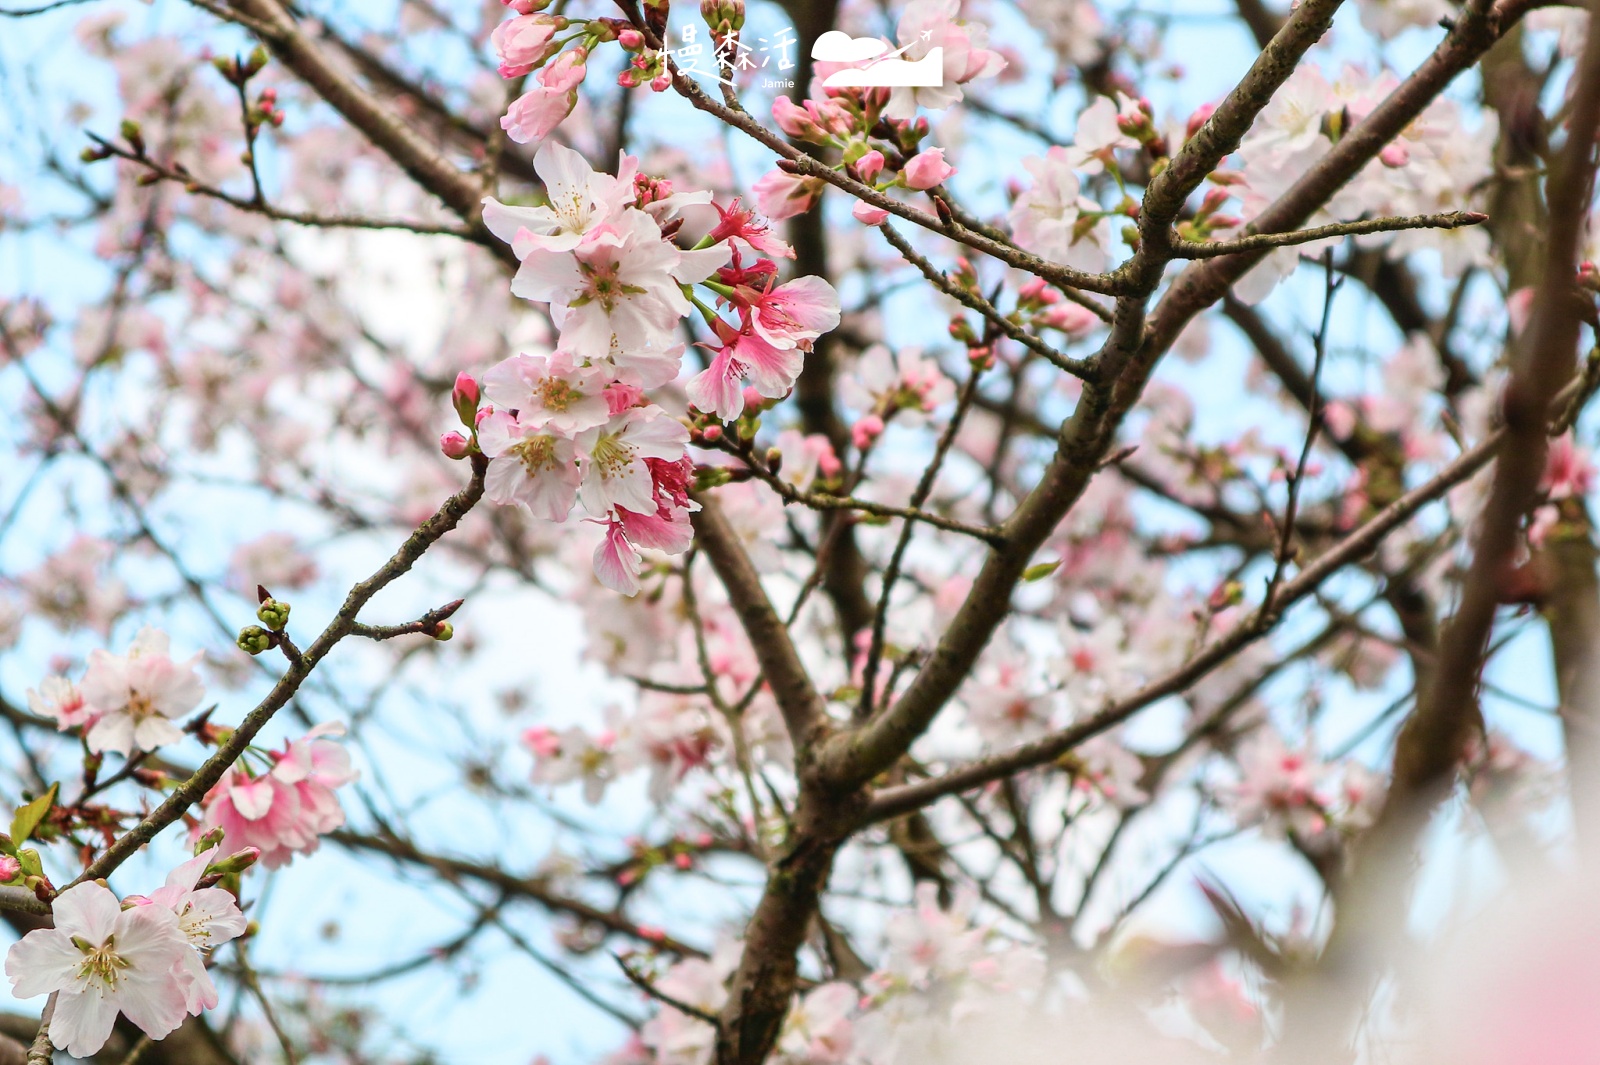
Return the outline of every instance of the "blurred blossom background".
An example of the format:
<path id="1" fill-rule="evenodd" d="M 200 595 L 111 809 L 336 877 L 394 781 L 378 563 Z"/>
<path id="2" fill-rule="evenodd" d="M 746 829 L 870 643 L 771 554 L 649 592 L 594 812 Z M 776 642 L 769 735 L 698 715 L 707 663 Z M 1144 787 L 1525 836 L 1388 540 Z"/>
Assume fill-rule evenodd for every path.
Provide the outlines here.
<path id="1" fill-rule="evenodd" d="M 1579 174 L 1586 13 L 1580 6 L 1348 0 L 1253 106 L 1230 149 L 1195 173 L 1168 221 L 1185 242 L 1235 241 L 1430 63 L 1463 66 L 1291 229 L 1391 217 L 1483 213 L 1277 248 L 1186 318 L 1151 314 L 1148 380 L 1110 359 L 1126 264 L 1152 254 L 1139 205 L 1284 25 L 1312 15 L 1258 0 L 941 0 L 647 5 L 356 0 L 69 0 L 32 13 L 7 0 L 0 36 L 0 781 L 14 808 L 60 786 L 32 841 L 41 869 L 1 862 L 11 940 L 38 926 L 32 875 L 64 888 L 221 747 L 294 662 L 260 600 L 283 604 L 299 651 L 451 495 L 491 474 L 489 497 L 376 591 L 347 638 L 284 698 L 235 769 L 107 880 L 119 898 L 151 895 L 219 824 L 222 854 L 258 845 L 255 867 L 216 876 L 254 927 L 207 955 L 218 1002 L 148 1047 L 125 1019 L 94 1061 L 726 1063 L 734 997 L 767 980 L 785 1004 L 764 1059 L 789 1064 L 1269 1060 L 1575 1064 L 1600 1060 L 1600 939 L 1586 826 L 1593 580 L 1591 358 L 1550 427 L 1539 409 L 1534 474 L 1492 560 L 1496 465 L 1452 465 L 1503 439 L 1520 347 L 1572 315 L 1573 353 L 1593 345 L 1592 181 L 1571 218 L 1553 217 L 1551 182 Z M 633 536 L 607 571 L 624 519 L 588 494 L 563 522 L 495 495 L 527 452 L 489 454 L 485 394 L 512 356 L 566 351 L 586 298 L 516 298 L 511 282 L 572 248 L 529 247 L 526 207 L 605 214 L 592 172 L 657 254 L 716 253 L 661 341 L 678 344 L 664 385 L 616 377 L 598 421 L 641 410 L 681 435 L 696 535 L 673 549 Z M 802 906 L 789 970 L 749 963 L 751 914 L 785 879 L 813 797 L 796 769 L 829 738 L 889 718 L 933 677 L 976 613 L 968 596 L 999 605 L 913 742 L 832 796 L 866 819 L 826 844 L 819 916 Z M 805 114 L 832 116 L 808 44 L 830 26 L 918 51 L 921 25 L 976 57 L 943 99 L 917 95 L 898 118 L 857 89 L 845 129 L 808 136 Z M 694 382 L 754 329 L 748 295 L 800 277 L 830 325 L 788 342 L 796 369 L 772 389 L 748 365 L 729 371 L 742 411 L 704 410 Z M 618 36 L 631 20 L 676 46 L 733 14 L 773 62 L 703 88 L 703 107 Z M 1001 523 L 1044 494 L 1103 391 L 1129 400 L 997 596 L 981 576 L 1008 549 Z M 771 602 L 826 720 L 801 746 L 728 563 L 735 556 Z M 93 671 L 120 670 L 116 714 L 173 717 L 178 738 L 97 749 Z M 901 810 L 870 806 L 977 761 L 1064 736 L 1063 746 Z M 558 13 L 567 57 L 519 69 L 505 24 Z M 1465 683 L 1410 785 L 1405 735 L 1437 700 L 1440 671 Z M 1191 251 L 1159 262 L 1136 305 L 1182 297 L 1178 273 L 1243 260 Z M 1484 655 L 1452 658 L 1458 616 L 1489 580 Z M 28 1046 L 43 998 L 0 1003 L 0 1032 Z M 525 93 L 571 114 L 531 139 L 512 120 Z M 155 662 L 175 702 L 153 712 L 126 674 Z M 281 17 L 314 63 L 256 42 Z M 570 97 L 544 75 L 592 44 Z M 843 178 L 792 189 L 800 151 Z M 393 139 L 360 125 L 339 80 L 353 84 Z M 510 206 L 509 238 L 472 211 L 485 195 Z M 1563 273 L 1541 259 L 1561 227 L 1577 242 Z M 549 144 L 578 152 L 576 187 L 559 183 Z M 905 209 L 880 231 L 860 187 Z M 1411 509 L 1358 551 L 1352 545 L 1394 505 Z M 867 150 L 888 153 L 879 183 L 858 169 Z M 669 476 L 651 466 L 645 498 L 666 499 Z M 588 477 L 600 445 L 575 433 Z"/>

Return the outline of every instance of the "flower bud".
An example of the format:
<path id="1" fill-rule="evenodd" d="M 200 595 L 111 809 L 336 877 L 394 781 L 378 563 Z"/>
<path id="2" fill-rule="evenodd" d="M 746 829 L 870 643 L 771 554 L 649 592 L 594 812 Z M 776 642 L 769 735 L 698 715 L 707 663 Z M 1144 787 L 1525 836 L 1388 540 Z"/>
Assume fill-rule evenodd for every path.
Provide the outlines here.
<path id="1" fill-rule="evenodd" d="M 880 225 L 888 219 L 888 211 L 863 201 L 857 201 L 852 210 L 852 214 L 855 219 L 865 225 L 874 226 Z"/>
<path id="2" fill-rule="evenodd" d="M 142 136 L 142 131 L 138 122 L 130 119 L 123 119 L 120 125 L 120 134 L 129 145 L 135 155 L 143 156 L 145 152 L 145 146 Z"/>
<path id="3" fill-rule="evenodd" d="M 700 8 L 702 16 L 714 37 L 720 40 L 736 34 L 743 27 L 745 20 L 745 0 L 701 0 Z"/>
<path id="4" fill-rule="evenodd" d="M 858 450 L 864 450 L 874 442 L 883 432 L 885 428 L 883 420 L 876 415 L 869 414 L 858 420 L 852 428 L 852 441 Z"/>
<path id="5" fill-rule="evenodd" d="M 874 182 L 885 166 L 885 159 L 880 151 L 873 150 L 864 154 L 855 164 L 856 170 L 862 180 L 869 183 Z"/>
<path id="6" fill-rule="evenodd" d="M 276 632 L 281 632 L 286 625 L 290 614 L 290 605 L 273 598 L 268 598 L 259 605 L 257 613 L 258 619 L 269 629 Z"/>
<path id="7" fill-rule="evenodd" d="M 219 827 L 203 834 L 194 844 L 193 855 L 198 856 L 204 852 L 220 845 L 225 832 Z"/>
<path id="8" fill-rule="evenodd" d="M 448 621 L 442 621 L 437 624 L 432 635 L 435 640 L 439 642 L 446 642 L 453 638 L 453 625 Z"/>
<path id="9" fill-rule="evenodd" d="M 1220 210 L 1232 195 L 1227 189 L 1213 187 L 1207 191 L 1197 212 L 1197 217 L 1203 218 L 1211 215 Z"/>
<path id="10" fill-rule="evenodd" d="M 240 649 L 253 656 L 265 652 L 273 646 L 273 634 L 258 626 L 249 626 L 241 630 L 235 642 Z"/>
<path id="11" fill-rule="evenodd" d="M 902 180 L 907 187 L 914 190 L 925 190 L 933 188 L 941 184 L 957 171 L 945 162 L 943 149 L 935 148 L 920 152 L 908 161 L 902 171 Z"/>
<path id="12" fill-rule="evenodd" d="M 252 846 L 242 849 L 224 858 L 210 864 L 205 871 L 206 876 L 224 876 L 241 873 L 258 862 L 261 853 L 259 848 Z"/>
<path id="13" fill-rule="evenodd" d="M 636 52 L 644 46 L 644 39 L 642 34 L 636 29 L 630 27 L 620 31 L 617 36 L 618 41 L 624 49 L 630 52 Z"/>
<path id="14" fill-rule="evenodd" d="M 827 143 L 830 134 L 819 125 L 809 108 L 795 104 L 787 95 L 780 95 L 773 101 L 772 112 L 773 118 L 782 132 L 794 139 L 818 144 Z"/>
<path id="15" fill-rule="evenodd" d="M 456 431 L 451 431 L 442 435 L 440 439 L 440 447 L 443 454 L 450 459 L 457 460 L 466 458 L 471 450 L 471 444 L 467 437 Z"/>
<path id="16" fill-rule="evenodd" d="M 8 883 L 17 877 L 21 872 L 21 864 L 18 859 L 10 855 L 0 855 L 0 881 Z"/>
<path id="17" fill-rule="evenodd" d="M 463 425 L 471 426 L 474 422 L 474 416 L 479 405 L 481 396 L 479 384 L 470 374 L 463 372 L 458 374 L 452 390 L 452 404 Z"/>

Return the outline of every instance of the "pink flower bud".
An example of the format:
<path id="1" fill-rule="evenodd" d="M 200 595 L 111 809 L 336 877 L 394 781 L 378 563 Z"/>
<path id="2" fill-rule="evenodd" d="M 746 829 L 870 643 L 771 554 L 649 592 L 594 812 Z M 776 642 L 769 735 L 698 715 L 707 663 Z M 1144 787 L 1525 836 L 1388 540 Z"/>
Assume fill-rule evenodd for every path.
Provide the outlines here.
<path id="1" fill-rule="evenodd" d="M 1384 147 L 1379 154 L 1379 159 L 1384 166 L 1391 168 L 1399 168 L 1408 164 L 1410 160 L 1409 151 L 1405 145 L 1399 142 L 1392 142 Z"/>
<path id="2" fill-rule="evenodd" d="M 856 169 L 862 180 L 868 182 L 874 182 L 885 166 L 885 159 L 880 151 L 872 150 L 863 155 L 855 164 Z"/>
<path id="3" fill-rule="evenodd" d="M 1100 326 L 1101 321 L 1094 313 L 1078 304 L 1064 301 L 1054 305 L 1039 319 L 1040 324 L 1057 329 L 1074 339 L 1078 339 L 1092 332 Z"/>
<path id="4" fill-rule="evenodd" d="M 888 212 L 884 209 L 872 205 L 863 201 L 857 201 L 852 210 L 852 215 L 860 222 L 866 225 L 875 226 L 883 223 L 888 217 Z"/>
<path id="5" fill-rule="evenodd" d="M 686 871 L 692 868 L 693 864 L 693 859 L 688 853 L 679 853 L 674 858 L 674 864 L 680 870 Z"/>
<path id="6" fill-rule="evenodd" d="M 619 31 L 617 40 L 625 50 L 632 52 L 642 48 L 645 40 L 642 35 L 637 29 L 629 28 Z"/>
<path id="7" fill-rule="evenodd" d="M 768 401 L 755 387 L 747 386 L 742 390 L 744 406 L 747 411 L 758 410 Z"/>
<path id="8" fill-rule="evenodd" d="M 915 190 L 925 190 L 938 186 L 957 171 L 945 162 L 942 148 L 926 149 L 912 157 L 906 164 L 901 175 L 906 186 Z"/>
<path id="9" fill-rule="evenodd" d="M 786 135 L 799 140 L 817 142 L 827 141 L 827 133 L 818 125 L 810 111 L 805 107 L 795 104 L 789 97 L 780 95 L 774 100 L 772 111 L 774 120 Z"/>
<path id="10" fill-rule="evenodd" d="M 719 425 L 708 425 L 702 432 L 702 438 L 708 443 L 714 444 L 723 437 L 723 428 Z"/>
<path id="11" fill-rule="evenodd" d="M 861 418 L 852 428 L 852 442 L 858 450 L 864 450 L 872 444 L 883 432 L 885 428 L 884 423 L 880 417 L 870 414 Z"/>
<path id="12" fill-rule="evenodd" d="M 20 861 L 15 857 L 8 855 L 0 855 L 0 881 L 8 881 L 16 877 L 21 871 Z"/>
<path id="13" fill-rule="evenodd" d="M 461 372 L 456 378 L 452 392 L 452 404 L 463 424 L 471 425 L 480 402 L 481 394 L 479 384 L 469 373 Z"/>
<path id="14" fill-rule="evenodd" d="M 664 73 L 655 77 L 651 82 L 651 89 L 658 93 L 663 92 L 671 85 L 671 78 Z"/>
<path id="15" fill-rule="evenodd" d="M 1186 138 L 1194 136 L 1215 111 L 1215 104 L 1209 103 L 1202 105 L 1193 112 L 1188 121 L 1186 128 Z"/>
<path id="16" fill-rule="evenodd" d="M 462 433 L 451 431 L 442 435 L 440 439 L 440 449 L 446 457 L 455 460 L 465 459 L 470 452 L 470 442 Z"/>
<path id="17" fill-rule="evenodd" d="M 532 726 L 523 733 L 523 741 L 536 757 L 545 758 L 552 757 L 559 753 L 561 745 L 559 737 L 553 730 L 544 726 Z"/>
<path id="18" fill-rule="evenodd" d="M 1220 210 L 1232 194 L 1226 189 L 1213 187 L 1206 192 L 1198 212 L 1202 217 L 1211 215 Z"/>
<path id="19" fill-rule="evenodd" d="M 624 68 L 619 74 L 617 78 L 617 83 L 621 88 L 630 89 L 635 88 L 640 84 L 640 80 L 636 72 L 631 68 Z"/>

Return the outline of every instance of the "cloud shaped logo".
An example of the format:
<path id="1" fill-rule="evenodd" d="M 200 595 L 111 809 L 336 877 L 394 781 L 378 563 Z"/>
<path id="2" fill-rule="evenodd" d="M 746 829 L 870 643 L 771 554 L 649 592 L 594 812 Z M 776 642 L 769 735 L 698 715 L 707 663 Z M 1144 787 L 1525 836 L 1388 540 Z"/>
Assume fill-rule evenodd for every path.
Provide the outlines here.
<path id="1" fill-rule="evenodd" d="M 943 47 L 934 47 L 922 59 L 910 60 L 899 58 L 909 46 L 884 54 L 888 45 L 878 38 L 854 37 L 837 30 L 831 30 L 816 38 L 811 53 L 814 60 L 833 63 L 871 63 L 865 67 L 849 67 L 834 72 L 825 79 L 824 86 L 832 88 L 865 87 L 939 87 L 943 85 Z"/>
<path id="2" fill-rule="evenodd" d="M 837 30 L 829 30 L 818 37 L 812 46 L 811 57 L 817 61 L 844 63 L 857 63 L 874 59 L 886 51 L 888 45 L 880 39 L 871 37 L 856 38 Z"/>

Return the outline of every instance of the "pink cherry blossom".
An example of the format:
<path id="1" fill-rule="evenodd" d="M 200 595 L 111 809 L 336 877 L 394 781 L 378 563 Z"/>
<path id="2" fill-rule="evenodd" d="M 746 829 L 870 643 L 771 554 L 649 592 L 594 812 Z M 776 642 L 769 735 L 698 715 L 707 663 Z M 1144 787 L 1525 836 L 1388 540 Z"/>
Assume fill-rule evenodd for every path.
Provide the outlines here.
<path id="1" fill-rule="evenodd" d="M 634 199 L 631 173 L 637 162 L 625 156 L 623 172 L 617 176 L 594 171 L 580 153 L 553 141 L 546 141 L 535 155 L 534 166 L 545 186 L 548 204 L 534 207 L 507 206 L 492 198 L 484 198 L 483 222 L 497 238 L 512 245 L 519 259 L 526 259 L 534 249 L 550 252 L 568 251 L 583 242 L 588 235 L 619 216 Z"/>
<path id="2" fill-rule="evenodd" d="M 840 320 L 839 298 L 832 286 L 821 277 L 807 276 L 787 282 L 768 291 L 749 294 L 748 305 L 752 330 L 772 346 L 778 348 L 800 348 L 809 350 L 814 340 L 835 328 Z"/>
<path id="3" fill-rule="evenodd" d="M 479 445 L 490 461 L 485 477 L 485 495 L 498 504 L 523 506 L 536 518 L 552 521 L 564 521 L 576 500 L 581 477 L 576 444 L 573 440 L 545 429 L 525 424 L 509 412 L 495 410 L 481 420 L 478 429 Z"/>
<path id="4" fill-rule="evenodd" d="M 741 207 L 737 198 L 728 206 L 714 205 L 719 217 L 718 223 L 712 230 L 707 239 L 713 242 L 732 241 L 736 251 L 743 248 L 754 254 L 793 259 L 795 255 L 794 248 L 773 234 L 765 220 L 757 218 L 754 211 Z"/>
<path id="5" fill-rule="evenodd" d="M 699 409 L 727 420 L 737 419 L 745 408 L 743 382 L 749 380 L 761 397 L 776 398 L 785 395 L 798 377 L 804 361 L 803 351 L 797 346 L 777 348 L 755 332 L 740 332 L 728 339 L 713 357 L 707 368 L 690 380 L 687 390 L 690 401 Z"/>
<path id="6" fill-rule="evenodd" d="M 1550 501 L 1572 498 L 1582 499 L 1587 497 L 1595 479 L 1595 466 L 1587 450 L 1576 445 L 1570 434 L 1555 438 L 1549 446 L 1545 470 L 1540 483 L 1540 489 Z"/>
<path id="7" fill-rule="evenodd" d="M 295 853 L 309 854 L 317 849 L 320 836 L 344 825 L 344 815 L 334 790 L 356 778 L 343 747 L 328 737 L 342 734 L 342 725 L 324 724 L 285 746 L 284 751 L 275 753 L 273 768 L 256 777 L 237 766 L 230 768 L 203 799 L 203 816 L 193 833 L 196 838 L 221 828 L 225 845 L 234 849 L 253 847 L 260 851 L 261 863 L 271 869 L 287 863 Z"/>
<path id="8" fill-rule="evenodd" d="M 174 662 L 168 655 L 169 641 L 166 634 L 146 626 L 124 656 L 114 656 L 98 649 L 90 653 L 88 669 L 80 688 L 84 704 L 82 714 L 95 720 L 85 738 L 91 751 L 114 751 L 125 756 L 136 750 L 148 751 L 180 740 L 183 734 L 171 723 L 197 708 L 204 694 L 204 686 L 194 668 L 200 657 L 198 653 L 183 664 Z"/>
<path id="9" fill-rule="evenodd" d="M 483 375 L 484 394 L 500 410 L 515 410 L 518 424 L 567 437 L 605 422 L 610 414 L 604 392 L 608 378 L 599 367 L 580 364 L 569 351 L 557 351 L 549 356 L 517 355 L 498 363 Z"/>
<path id="10" fill-rule="evenodd" d="M 1028 250 L 1075 268 L 1094 271 L 1103 270 L 1107 264 L 1110 236 L 1108 222 L 1093 219 L 1093 213 L 1099 210 L 1098 204 L 1082 195 L 1080 182 L 1068 153 L 1062 148 L 1051 148 L 1043 158 L 1024 158 L 1021 163 L 1035 179 L 1034 185 L 1018 197 L 1010 212 L 1010 222 L 1018 243 Z"/>
<path id="11" fill-rule="evenodd" d="M 37 715 L 55 720 L 58 728 L 65 729 L 82 725 L 92 725 L 98 714 L 87 705 L 79 688 L 65 677 L 51 676 L 43 679 L 37 689 L 28 689 L 26 693 L 29 709 Z"/>
<path id="12" fill-rule="evenodd" d="M 813 207 L 822 193 L 823 183 L 820 178 L 804 178 L 775 169 L 767 173 L 751 186 L 760 210 L 769 220 L 780 221 L 805 213 Z"/>
<path id="13" fill-rule="evenodd" d="M 629 409 L 611 418 L 606 424 L 588 430 L 579 437 L 583 476 L 579 491 L 585 507 L 593 514 L 603 515 L 618 507 L 646 515 L 657 512 L 653 475 L 647 459 L 675 461 L 683 457 L 688 441 L 688 430 L 657 407 Z"/>
<path id="14" fill-rule="evenodd" d="M 513 293 L 523 298 L 552 304 L 552 315 L 561 331 L 560 344 L 571 351 L 608 350 L 613 334 L 622 348 L 665 346 L 676 323 L 692 311 L 679 286 L 703 280 L 727 261 L 730 251 L 725 244 L 696 252 L 684 252 L 663 240 L 658 226 L 645 212 L 632 209 L 591 234 L 588 240 L 570 253 L 530 253 L 512 284 Z"/>
<path id="15" fill-rule="evenodd" d="M 1289 749 L 1274 727 L 1265 726 L 1256 731 L 1240 746 L 1237 756 L 1241 779 L 1228 792 L 1232 812 L 1241 825 L 1263 822 L 1269 831 L 1292 830 L 1302 834 L 1320 832 L 1326 823 L 1324 811 L 1328 803 L 1319 793 L 1324 767 L 1307 751 Z"/>
<path id="16" fill-rule="evenodd" d="M 533 779 L 536 784 L 556 786 L 579 780 L 584 782 L 584 800 L 595 805 L 603 798 L 605 791 L 616 775 L 611 747 L 615 737 L 592 738 L 583 728 L 575 726 L 557 732 L 541 726 L 526 730 L 523 739 L 536 758 Z"/>
<path id="17" fill-rule="evenodd" d="M 528 143 L 544 139 L 575 108 L 578 88 L 586 74 L 587 51 L 580 46 L 566 51 L 540 71 L 540 84 L 514 101 L 500 124 L 511 139 L 519 143 Z"/>
<path id="18" fill-rule="evenodd" d="M 55 927 L 31 931 L 9 949 L 5 967 L 15 995 L 21 999 L 56 992 L 56 1005 L 49 1031 L 52 1044 L 79 1059 L 98 1053 L 108 1040 L 119 1012 L 153 1039 L 162 1039 L 186 1018 L 193 951 L 173 911 L 165 906 L 135 906 L 124 911 L 111 891 L 99 882 L 86 882 L 63 891 L 51 904 Z"/>

